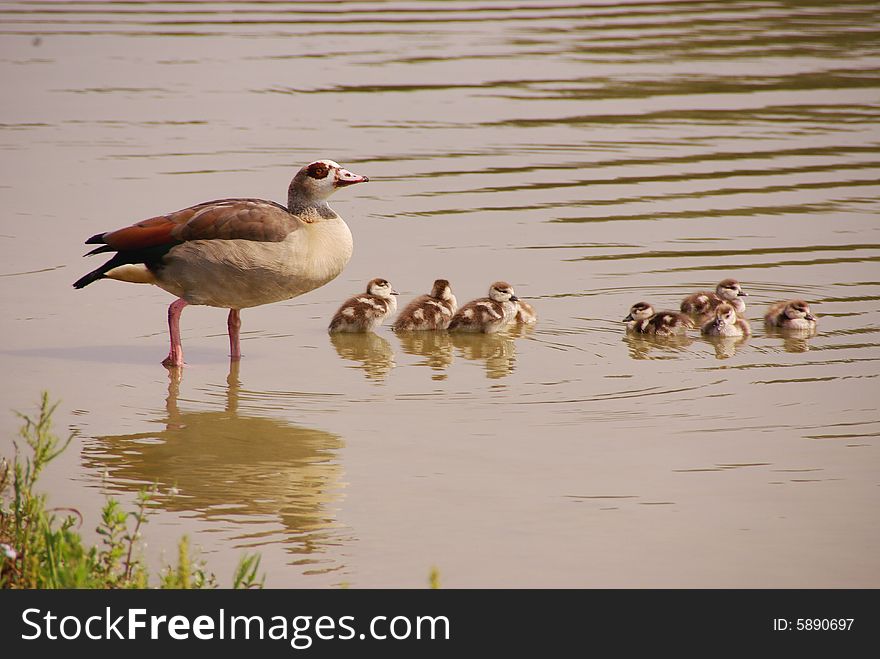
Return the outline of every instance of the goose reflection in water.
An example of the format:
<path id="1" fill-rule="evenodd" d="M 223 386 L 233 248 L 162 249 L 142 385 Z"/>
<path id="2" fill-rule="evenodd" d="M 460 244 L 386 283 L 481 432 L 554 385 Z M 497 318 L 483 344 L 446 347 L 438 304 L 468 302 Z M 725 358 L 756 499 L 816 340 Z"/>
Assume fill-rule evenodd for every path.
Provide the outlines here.
<path id="1" fill-rule="evenodd" d="M 810 350 L 809 339 L 815 337 L 818 333 L 816 329 L 795 329 L 773 328 L 766 328 L 766 336 L 769 338 L 782 339 L 782 346 L 785 351 L 791 353 L 802 353 Z"/>
<path id="2" fill-rule="evenodd" d="M 738 348 L 747 342 L 749 337 L 745 336 L 737 337 L 707 336 L 703 336 L 702 339 L 708 342 L 714 347 L 716 359 L 727 359 L 733 357 L 736 353 Z"/>
<path id="3" fill-rule="evenodd" d="M 694 343 L 694 339 L 686 335 L 678 335 L 662 336 L 642 334 L 626 334 L 622 340 L 628 345 L 630 358 L 638 360 L 661 359 L 674 359 L 678 357 L 678 353 L 682 353 Z"/>
<path id="4" fill-rule="evenodd" d="M 404 353 L 425 358 L 421 361 L 414 363 L 419 366 L 426 366 L 436 372 L 431 377 L 435 380 L 443 380 L 447 377 L 445 370 L 454 362 L 453 345 L 449 332 L 443 331 L 401 331 L 396 333 Z"/>
<path id="5" fill-rule="evenodd" d="M 427 366 L 435 372 L 431 379 L 442 380 L 446 378 L 445 370 L 454 362 L 454 349 L 458 349 L 460 356 L 466 360 L 485 361 L 487 377 L 491 379 L 503 378 L 513 372 L 515 365 L 515 337 L 524 336 L 532 331 L 530 327 L 512 327 L 502 332 L 491 334 L 452 333 L 444 331 L 404 331 L 395 333 L 405 354 L 424 357 L 423 361 L 415 362 L 419 366 Z M 375 333 L 339 333 L 329 335 L 331 343 L 341 358 L 359 363 L 352 368 L 361 368 L 368 379 L 381 382 L 395 365 L 393 349 L 388 341 Z"/>
<path id="6" fill-rule="evenodd" d="M 485 361 L 487 378 L 499 379 L 512 373 L 515 367 L 515 338 L 529 335 L 534 329 L 529 326 L 512 326 L 500 332 L 491 334 L 451 332 L 444 331 L 396 332 L 397 336 L 405 353 L 426 358 L 414 365 L 427 366 L 436 372 L 431 378 L 439 381 L 447 378 L 445 370 L 454 362 L 454 348 L 464 360 Z"/>
<path id="7" fill-rule="evenodd" d="M 508 329 L 504 331 L 490 334 L 477 334 L 453 332 L 449 334 L 453 345 L 464 359 L 478 361 L 485 361 L 486 375 L 489 379 L 499 379 L 509 375 L 515 370 L 516 352 L 514 336 Z"/>
<path id="8" fill-rule="evenodd" d="M 331 344 L 342 359 L 357 362 L 357 366 L 350 367 L 362 369 L 366 378 L 375 381 L 382 381 L 395 366 L 393 349 L 390 343 L 384 338 L 372 332 L 358 333 L 350 333 L 343 332 L 329 334 Z"/>
<path id="9" fill-rule="evenodd" d="M 134 492 L 146 485 L 157 483 L 160 491 L 159 504 L 169 511 L 190 512 L 225 529 L 241 529 L 238 539 L 250 547 L 279 541 L 275 530 L 265 530 L 267 524 L 282 524 L 282 542 L 289 552 L 301 556 L 292 563 L 308 566 L 308 573 L 323 573 L 342 568 L 334 560 L 319 555 L 340 542 L 333 508 L 340 498 L 342 470 L 336 455 L 344 443 L 339 436 L 324 431 L 297 426 L 286 421 L 239 412 L 239 362 L 232 362 L 227 380 L 225 409 L 216 411 L 185 411 L 179 407 L 180 369 L 172 369 L 164 415 L 156 420 L 162 427 L 148 432 L 96 437 L 84 451 L 84 461 L 88 467 L 106 470 L 109 487 Z M 175 487 L 175 496 L 160 496 Z"/>

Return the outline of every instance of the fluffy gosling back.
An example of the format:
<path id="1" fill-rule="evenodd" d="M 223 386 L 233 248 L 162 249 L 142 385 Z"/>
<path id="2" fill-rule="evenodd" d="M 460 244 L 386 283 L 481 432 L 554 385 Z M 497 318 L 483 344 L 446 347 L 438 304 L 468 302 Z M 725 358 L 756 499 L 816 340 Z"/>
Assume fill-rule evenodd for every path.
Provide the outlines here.
<path id="1" fill-rule="evenodd" d="M 672 311 L 664 311 L 656 312 L 651 304 L 644 302 L 639 302 L 632 306 L 629 314 L 624 320 L 627 324 L 627 331 L 630 332 L 660 336 L 670 336 L 684 334 L 687 329 L 695 327 L 688 315 Z"/>
<path id="2" fill-rule="evenodd" d="M 332 318 L 328 328 L 328 332 L 370 332 L 382 324 L 385 319 L 396 310 L 398 294 L 387 280 L 380 278 L 374 278 L 368 284 L 365 294 L 354 296 L 343 303 Z"/>
<path id="3" fill-rule="evenodd" d="M 468 303 L 456 312 L 448 327 L 449 331 L 495 333 L 513 321 L 516 314 L 516 303 L 518 299 L 514 293 L 513 289 L 507 282 L 497 281 L 490 286 L 488 297 L 476 299 Z"/>
<path id="4" fill-rule="evenodd" d="M 764 317 L 765 326 L 784 329 L 805 330 L 814 330 L 817 325 L 816 317 L 812 314 L 808 303 L 803 300 L 798 299 L 775 303 L 771 305 Z"/>
<path id="5" fill-rule="evenodd" d="M 442 330 L 447 328 L 458 307 L 456 298 L 453 294 L 448 280 L 442 279 L 436 279 L 433 284 L 431 292 L 426 295 L 421 295 L 410 302 L 400 313 L 393 326 L 393 331 L 419 331 Z"/>
<path id="6" fill-rule="evenodd" d="M 537 314 L 534 308 L 528 303 L 521 299 L 519 299 L 515 302 L 516 306 L 516 312 L 514 318 L 514 322 L 521 324 L 530 325 L 537 322 Z"/>
<path id="7" fill-rule="evenodd" d="M 738 314 L 744 314 L 746 307 L 745 301 L 740 298 L 748 296 L 736 279 L 728 278 L 719 282 L 714 292 L 702 291 L 689 295 L 683 299 L 680 308 L 681 312 L 699 316 L 706 316 L 711 314 L 718 305 L 725 303 L 729 303 Z"/>

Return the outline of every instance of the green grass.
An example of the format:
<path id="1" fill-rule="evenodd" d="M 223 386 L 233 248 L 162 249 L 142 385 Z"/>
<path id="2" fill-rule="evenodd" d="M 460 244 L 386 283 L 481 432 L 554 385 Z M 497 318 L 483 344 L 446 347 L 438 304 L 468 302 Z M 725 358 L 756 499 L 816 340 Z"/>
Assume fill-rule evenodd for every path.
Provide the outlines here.
<path id="1" fill-rule="evenodd" d="M 52 432 L 52 416 L 58 404 L 49 403 L 48 394 L 43 393 L 37 418 L 18 413 L 24 424 L 19 433 L 28 448 L 25 452 L 16 440 L 13 460 L 0 459 L 0 587 L 20 589 L 67 588 L 145 588 L 154 587 L 174 589 L 214 588 L 218 585 L 215 576 L 208 571 L 204 562 L 193 556 L 186 536 L 179 541 L 177 564 L 164 567 L 153 585 L 142 555 L 141 535 L 148 518 L 148 507 L 156 490 L 144 489 L 139 492 L 134 511 L 124 511 L 118 501 L 108 498 L 101 512 L 101 518 L 96 530 L 101 539 L 99 545 L 87 546 L 78 530 L 86 522 L 78 510 L 66 508 L 48 508 L 46 494 L 38 494 L 35 489 L 41 471 L 70 445 L 73 435 L 62 441 Z M 260 555 L 245 555 L 234 571 L 232 588 L 262 588 L 265 576 L 258 576 Z"/>

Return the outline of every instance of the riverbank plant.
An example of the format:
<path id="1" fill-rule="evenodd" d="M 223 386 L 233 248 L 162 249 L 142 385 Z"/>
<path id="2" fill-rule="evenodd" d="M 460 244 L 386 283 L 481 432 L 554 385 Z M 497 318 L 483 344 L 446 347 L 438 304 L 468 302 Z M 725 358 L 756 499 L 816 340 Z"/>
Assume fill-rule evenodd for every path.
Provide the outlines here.
<path id="1" fill-rule="evenodd" d="M 60 588 L 143 588 L 154 587 L 180 589 L 217 587 L 217 579 L 207 570 L 205 562 L 193 556 L 185 536 L 178 542 L 177 564 L 165 566 L 153 585 L 142 555 L 142 529 L 148 519 L 149 505 L 155 494 L 155 489 L 145 488 L 138 493 L 134 510 L 126 512 L 117 500 L 109 497 L 103 507 L 96 531 L 100 538 L 99 544 L 89 546 L 79 531 L 86 522 L 82 514 L 73 508 L 49 507 L 46 495 L 36 492 L 37 481 L 44 468 L 70 446 L 73 434 L 62 440 L 52 431 L 52 417 L 58 403 L 50 403 L 48 394 L 43 393 L 38 413 L 33 417 L 19 413 L 23 423 L 11 460 L 0 459 L 0 587 L 37 589 Z M 240 561 L 233 576 L 233 588 L 262 587 L 264 577 L 259 576 L 259 555 L 247 555 Z"/>

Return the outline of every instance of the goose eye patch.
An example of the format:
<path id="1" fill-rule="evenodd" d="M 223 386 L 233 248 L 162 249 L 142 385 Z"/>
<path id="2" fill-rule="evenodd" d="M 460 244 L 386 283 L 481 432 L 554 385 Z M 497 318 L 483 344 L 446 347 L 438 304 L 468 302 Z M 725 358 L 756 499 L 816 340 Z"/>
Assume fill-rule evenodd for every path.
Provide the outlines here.
<path id="1" fill-rule="evenodd" d="M 315 179 L 322 179 L 326 177 L 329 172 L 329 167 L 324 163 L 320 162 L 316 162 L 309 165 L 307 169 L 307 172 L 309 176 Z"/>

